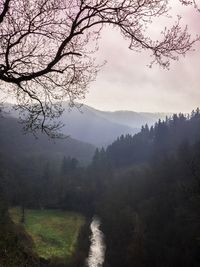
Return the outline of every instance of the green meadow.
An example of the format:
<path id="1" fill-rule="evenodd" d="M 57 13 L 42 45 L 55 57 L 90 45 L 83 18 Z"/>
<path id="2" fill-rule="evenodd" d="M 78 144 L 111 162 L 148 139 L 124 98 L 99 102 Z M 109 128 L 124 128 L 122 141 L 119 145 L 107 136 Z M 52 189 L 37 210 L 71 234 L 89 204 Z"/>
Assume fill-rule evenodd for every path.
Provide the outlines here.
<path id="1" fill-rule="evenodd" d="M 26 231 L 32 238 L 34 242 L 34 249 L 37 254 L 41 257 L 45 259 L 58 258 L 66 260 L 71 257 L 76 248 L 79 233 L 81 228 L 85 222 L 84 217 L 79 214 L 71 212 L 67 212 L 56 210 L 36 210 L 26 209 L 25 212 L 25 222 L 24 226 Z M 11 217 L 14 223 L 20 223 L 21 214 L 21 210 L 18 208 L 11 208 L 10 213 Z"/>

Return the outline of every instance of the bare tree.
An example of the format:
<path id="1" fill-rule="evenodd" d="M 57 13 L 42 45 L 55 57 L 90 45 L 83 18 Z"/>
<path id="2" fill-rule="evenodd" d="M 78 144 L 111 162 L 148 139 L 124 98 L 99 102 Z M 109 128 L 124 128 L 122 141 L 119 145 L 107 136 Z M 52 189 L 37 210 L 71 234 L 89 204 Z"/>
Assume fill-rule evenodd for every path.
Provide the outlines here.
<path id="1" fill-rule="evenodd" d="M 26 127 L 33 132 L 40 129 L 50 135 L 60 124 L 54 124 L 54 119 L 60 116 L 62 112 L 62 100 L 68 98 L 72 104 L 75 99 L 84 97 L 89 83 L 94 80 L 100 66 L 95 64 L 95 52 L 98 48 L 98 42 L 103 25 L 110 25 L 119 29 L 124 38 L 129 42 L 129 49 L 136 50 L 146 49 L 151 51 L 153 56 L 153 62 L 157 63 L 164 67 L 169 67 L 169 60 L 176 60 L 180 54 L 185 54 L 191 47 L 194 41 L 187 32 L 187 28 L 181 29 L 179 19 L 172 28 L 163 30 L 160 40 L 153 40 L 146 33 L 147 26 L 151 23 L 153 18 L 165 15 L 168 10 L 168 0 L 53 0 L 0 0 L 0 72 L 1 88 L 15 95 L 18 108 L 23 111 Z M 91 50 L 91 43 L 96 44 Z"/>
<path id="2" fill-rule="evenodd" d="M 200 6 L 197 2 L 199 1 L 193 0 L 179 0 L 182 4 L 186 6 L 193 5 L 195 8 L 196 9 L 200 12 Z"/>

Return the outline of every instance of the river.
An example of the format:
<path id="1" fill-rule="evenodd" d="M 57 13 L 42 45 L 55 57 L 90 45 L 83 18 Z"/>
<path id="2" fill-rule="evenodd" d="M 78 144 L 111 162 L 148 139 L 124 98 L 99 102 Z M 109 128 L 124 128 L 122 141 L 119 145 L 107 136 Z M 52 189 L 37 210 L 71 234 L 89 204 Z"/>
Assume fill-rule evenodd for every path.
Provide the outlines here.
<path id="1" fill-rule="evenodd" d="M 86 265 L 89 267 L 102 267 L 104 262 L 105 252 L 106 247 L 105 244 L 104 240 L 104 236 L 100 228 L 101 223 L 99 218 L 95 217 L 94 217 L 90 226 L 91 230 L 91 235 L 90 239 L 91 243 L 89 253 L 88 259 L 86 261 Z"/>

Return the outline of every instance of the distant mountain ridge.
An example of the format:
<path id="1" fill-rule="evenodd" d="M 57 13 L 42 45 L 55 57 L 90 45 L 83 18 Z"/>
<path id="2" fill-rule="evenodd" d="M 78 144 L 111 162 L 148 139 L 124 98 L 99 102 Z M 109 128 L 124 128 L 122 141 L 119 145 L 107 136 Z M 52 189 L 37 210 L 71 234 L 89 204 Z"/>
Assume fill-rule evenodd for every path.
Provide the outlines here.
<path id="1" fill-rule="evenodd" d="M 74 108 L 69 112 L 67 111 L 67 102 L 65 105 L 66 109 L 63 114 L 61 118 L 62 122 L 66 125 L 63 129 L 64 133 L 69 134 L 75 138 L 82 141 L 86 142 L 91 143 L 97 146 L 104 146 L 108 145 L 114 141 L 118 137 L 123 134 L 129 134 L 133 135 L 139 132 L 142 126 L 146 124 L 146 123 L 150 126 L 154 124 L 159 119 L 165 119 L 165 117 L 171 115 L 168 113 L 152 113 L 128 111 L 116 111 L 112 112 L 108 111 L 101 111 L 86 105 L 82 105 L 81 109 Z"/>
<path id="2" fill-rule="evenodd" d="M 146 123 L 150 126 L 156 124 L 154 123 L 160 119 L 162 120 L 166 118 L 166 116 L 170 116 L 174 113 L 166 113 L 162 112 L 157 113 L 145 112 L 138 112 L 125 110 L 113 111 L 103 111 L 97 110 L 92 108 L 98 115 L 108 119 L 113 122 L 131 127 L 131 128 L 137 128 L 141 129 L 141 126 L 146 124 Z"/>
<path id="3" fill-rule="evenodd" d="M 89 143 L 98 147 L 106 146 L 110 144 L 117 139 L 120 135 L 125 134 L 129 134 L 133 135 L 139 132 L 142 126 L 146 124 L 146 123 L 150 126 L 154 124 L 159 119 L 165 119 L 166 115 L 167 116 L 173 115 L 169 113 L 151 113 L 145 112 L 123 111 L 101 111 L 87 105 L 83 105 L 79 108 L 76 107 L 69 109 L 68 101 L 64 103 L 65 110 L 60 119 L 65 126 L 61 130 L 63 133 L 83 142 Z M 16 111 L 11 111 L 11 115 L 17 117 Z M 77 107 L 81 105 L 77 103 Z"/>

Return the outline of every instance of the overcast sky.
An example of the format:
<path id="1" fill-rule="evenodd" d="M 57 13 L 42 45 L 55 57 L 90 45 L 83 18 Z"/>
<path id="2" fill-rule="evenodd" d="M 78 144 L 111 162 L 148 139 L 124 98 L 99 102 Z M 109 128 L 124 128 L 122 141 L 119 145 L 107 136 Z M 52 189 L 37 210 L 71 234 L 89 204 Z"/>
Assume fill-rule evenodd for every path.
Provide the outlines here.
<path id="1" fill-rule="evenodd" d="M 196 47 L 196 52 L 190 52 L 184 59 L 183 57 L 177 62 L 171 62 L 170 70 L 164 70 L 155 65 L 151 69 L 147 67 L 151 60 L 148 54 L 143 52 L 138 54 L 128 49 L 128 43 L 122 38 L 118 32 L 110 28 L 104 30 L 100 44 L 100 49 L 98 53 L 98 58 L 100 61 L 107 60 L 107 63 L 99 73 L 96 81 L 92 83 L 86 96 L 85 103 L 101 110 L 128 110 L 139 111 L 162 112 L 188 112 L 200 105 L 200 42 Z M 199 25 L 200 19 L 200 13 L 195 12 L 191 7 L 183 8 L 180 4 L 176 4 L 173 13 L 176 14 L 181 13 L 183 17 L 183 23 L 188 24 L 190 32 L 195 35 L 200 33 Z M 162 23 L 166 26 L 172 22 L 172 18 Z M 160 31 L 159 26 L 154 26 L 155 31 Z M 161 25 L 160 20 L 157 25 Z"/>
<path id="2" fill-rule="evenodd" d="M 118 31 L 113 30 L 113 28 L 105 28 L 102 33 L 102 37 L 99 44 L 100 48 L 97 55 L 97 60 L 101 63 L 106 60 L 107 64 L 102 68 L 98 74 L 96 81 L 91 84 L 85 99 L 82 102 L 98 109 L 103 110 L 127 110 L 151 112 L 188 112 L 200 106 L 200 41 L 195 47 L 196 50 L 187 54 L 185 58 L 181 57 L 178 62 L 171 62 L 170 70 L 165 70 L 155 64 L 151 69 L 147 66 L 151 61 L 149 53 L 145 52 L 137 53 L 128 49 L 129 43 L 125 41 Z M 150 35 L 154 36 L 162 30 L 166 26 L 170 26 L 177 19 L 176 14 L 182 14 L 182 24 L 188 25 L 190 33 L 195 37 L 198 33 L 200 36 L 200 14 L 191 7 L 183 7 L 178 0 L 170 0 L 172 3 L 172 12 L 173 18 L 157 19 L 153 25 Z M 12 99 L 7 100 L 11 102 L 16 102 Z"/>

